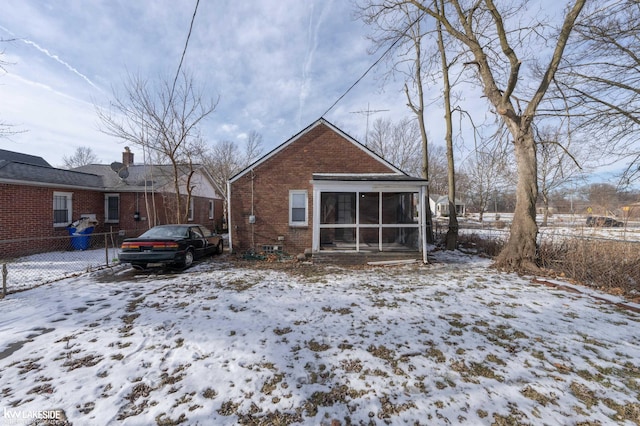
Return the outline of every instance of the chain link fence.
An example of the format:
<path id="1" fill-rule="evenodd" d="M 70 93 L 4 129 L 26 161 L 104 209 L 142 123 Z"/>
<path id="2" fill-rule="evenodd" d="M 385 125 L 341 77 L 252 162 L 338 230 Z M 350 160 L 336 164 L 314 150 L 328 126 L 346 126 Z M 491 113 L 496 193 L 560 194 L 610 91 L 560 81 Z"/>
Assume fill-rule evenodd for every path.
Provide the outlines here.
<path id="1" fill-rule="evenodd" d="M 40 237 L 20 238 L 8 240 L 0 240 L 0 253 L 5 253 L 4 258 L 0 256 L 0 267 L 2 271 L 2 292 L 0 296 L 32 288 L 66 278 L 116 265 L 118 261 L 118 251 L 126 233 L 120 232 L 93 233 L 88 235 L 52 237 Z M 19 253 L 20 256 L 7 257 L 6 253 Z"/>
<path id="2" fill-rule="evenodd" d="M 640 303 L 640 224 L 632 223 L 627 226 L 612 228 L 581 226 L 556 226 L 540 227 L 538 235 L 538 261 L 545 274 L 618 296 L 622 296 L 634 302 Z M 508 226 L 499 226 L 490 223 L 483 225 L 461 226 L 459 236 L 459 245 L 461 250 L 493 257 L 501 251 L 509 236 Z"/>
<path id="3" fill-rule="evenodd" d="M 551 274 L 611 293 L 621 295 L 640 302 L 640 224 L 616 229 L 597 229 L 580 226 L 559 226 L 541 227 L 539 234 L 539 259 L 542 267 Z M 118 252 L 127 231 L 98 233 L 80 237 L 88 240 L 74 240 L 73 236 L 13 239 L 0 241 L 0 267 L 2 271 L 2 295 L 16 292 L 77 275 L 118 265 Z M 461 222 L 459 230 L 459 248 L 463 251 L 492 257 L 498 254 L 509 236 L 508 224 L 492 222 L 478 223 Z M 435 223 L 434 230 L 437 239 L 442 239 L 447 230 L 446 223 Z M 19 257 L 8 258 L 1 253 L 22 253 Z"/>

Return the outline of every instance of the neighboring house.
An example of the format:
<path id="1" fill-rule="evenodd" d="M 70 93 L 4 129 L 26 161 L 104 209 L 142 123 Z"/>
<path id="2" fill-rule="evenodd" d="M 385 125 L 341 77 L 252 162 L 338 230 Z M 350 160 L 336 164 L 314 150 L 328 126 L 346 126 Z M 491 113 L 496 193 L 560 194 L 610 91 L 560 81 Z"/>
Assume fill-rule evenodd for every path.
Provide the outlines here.
<path id="1" fill-rule="evenodd" d="M 155 203 L 156 219 L 158 223 L 166 223 L 168 208 L 164 198 L 171 196 L 172 191 L 161 171 L 164 166 L 155 166 L 160 170 L 151 177 L 150 166 L 133 165 L 133 153 L 126 149 L 123 156 L 122 166 L 127 166 L 128 175 L 120 170 L 114 171 L 110 165 L 90 165 L 71 170 L 54 168 L 42 158 L 0 149 L 0 258 L 7 258 L 50 249 L 57 243 L 53 239 L 27 244 L 23 241 L 7 241 L 28 238 L 55 237 L 68 235 L 68 225 L 82 217 L 93 217 L 98 223 L 94 232 L 125 230 L 128 235 L 136 236 L 149 227 L 149 216 Z M 208 173 L 201 168 L 193 176 L 194 194 L 190 214 L 193 221 L 214 228 L 222 226 L 222 199 L 216 190 Z"/>
<path id="2" fill-rule="evenodd" d="M 80 167 L 72 170 L 98 175 L 102 177 L 104 185 L 105 208 L 102 222 L 107 226 L 117 225 L 122 229 L 145 230 L 156 224 L 176 223 L 174 178 L 173 167 L 166 165 L 156 165 L 134 164 L 134 154 L 126 146 L 121 162 L 115 162 L 110 165 L 102 165 L 94 164 Z M 188 214 L 188 222 L 198 223 L 208 227 L 212 230 L 221 230 L 223 222 L 223 200 L 211 176 L 203 165 L 193 165 L 193 172 L 186 166 L 179 171 L 180 192 L 182 199 L 182 210 L 186 209 L 186 180 L 190 176 L 189 184 L 192 189 L 191 203 Z"/>
<path id="3" fill-rule="evenodd" d="M 435 218 L 442 217 L 449 217 L 449 201 L 447 195 L 440 195 L 430 194 L 429 201 L 430 207 L 432 214 Z M 466 204 L 457 199 L 455 200 L 456 214 L 457 217 L 464 216 L 466 213 Z"/>
<path id="4" fill-rule="evenodd" d="M 279 250 L 294 254 L 308 251 L 336 250 L 357 252 L 368 251 L 426 251 L 423 235 L 425 214 L 426 180 L 409 176 L 362 145 L 324 119 L 320 119 L 230 179 L 228 183 L 229 205 L 229 228 L 230 248 L 235 252 Z"/>

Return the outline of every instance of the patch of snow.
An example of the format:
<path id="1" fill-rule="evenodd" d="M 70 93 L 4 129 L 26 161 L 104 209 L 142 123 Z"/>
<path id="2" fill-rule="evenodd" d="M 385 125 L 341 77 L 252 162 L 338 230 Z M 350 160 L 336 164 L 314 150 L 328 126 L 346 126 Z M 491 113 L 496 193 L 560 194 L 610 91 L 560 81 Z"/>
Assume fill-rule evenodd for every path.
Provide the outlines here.
<path id="1" fill-rule="evenodd" d="M 187 425 L 231 424 L 252 421 L 310 424 L 348 423 L 490 424 L 499 419 L 535 424 L 616 423 L 637 424 L 640 346 L 640 315 L 588 295 L 534 283 L 532 278 L 498 272 L 490 267 L 490 261 L 461 254 L 437 253 L 434 264 L 352 268 L 306 265 L 277 268 L 248 262 L 231 262 L 220 256 L 177 274 L 116 272 L 107 277 L 87 273 L 0 299 L 0 369 L 2 376 L 0 399 L 4 413 L 22 414 L 61 408 L 73 424 L 138 425 L 183 419 Z"/>

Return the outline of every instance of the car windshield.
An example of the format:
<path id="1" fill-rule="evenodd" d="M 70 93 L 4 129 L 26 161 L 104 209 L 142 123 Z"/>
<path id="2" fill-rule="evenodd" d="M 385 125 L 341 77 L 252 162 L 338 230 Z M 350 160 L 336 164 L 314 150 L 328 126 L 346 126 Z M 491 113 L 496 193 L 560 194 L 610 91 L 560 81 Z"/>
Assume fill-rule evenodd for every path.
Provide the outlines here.
<path id="1" fill-rule="evenodd" d="M 188 237 L 188 226 L 163 226 L 161 227 L 155 227 L 147 231 L 140 236 L 140 238 L 165 238 Z"/>

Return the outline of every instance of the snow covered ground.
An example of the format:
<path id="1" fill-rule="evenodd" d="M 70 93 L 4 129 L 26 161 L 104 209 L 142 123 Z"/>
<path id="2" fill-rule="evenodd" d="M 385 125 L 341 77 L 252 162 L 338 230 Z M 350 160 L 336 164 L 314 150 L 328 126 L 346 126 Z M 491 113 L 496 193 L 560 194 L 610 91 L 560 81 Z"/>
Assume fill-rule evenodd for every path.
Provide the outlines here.
<path id="1" fill-rule="evenodd" d="M 30 418 L 64 414 L 73 425 L 228 424 L 436 424 L 535 424 L 558 425 L 640 424 L 640 315 L 632 309 L 618 309 L 615 298 L 583 289 L 577 292 L 541 284 L 528 277 L 500 273 L 490 267 L 490 261 L 462 255 L 438 253 L 434 264 L 342 269 L 330 266 L 237 261 L 218 256 L 178 274 L 136 273 L 120 268 L 73 277 L 0 299 L 0 424 L 28 424 Z"/>
<path id="2" fill-rule="evenodd" d="M 31 288 L 65 278 L 70 277 L 105 267 L 107 263 L 111 265 L 117 264 L 118 249 L 111 248 L 107 252 L 103 249 L 60 251 L 36 254 L 20 258 L 7 264 L 7 291 L 10 293 Z"/>

